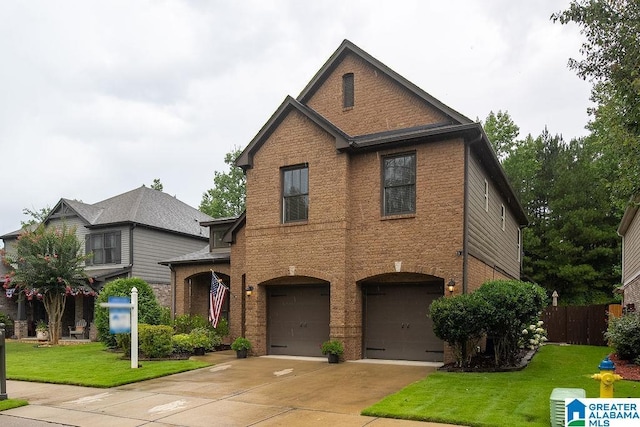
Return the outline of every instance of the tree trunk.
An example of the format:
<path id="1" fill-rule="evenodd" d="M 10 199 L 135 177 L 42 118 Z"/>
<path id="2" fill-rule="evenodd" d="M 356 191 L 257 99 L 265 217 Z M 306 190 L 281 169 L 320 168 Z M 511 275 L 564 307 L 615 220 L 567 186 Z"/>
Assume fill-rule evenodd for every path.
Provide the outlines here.
<path id="1" fill-rule="evenodd" d="M 49 328 L 50 344 L 58 344 L 60 338 L 62 321 L 62 316 L 65 308 L 66 300 L 66 295 L 58 293 L 51 293 L 49 292 L 44 295 L 43 301 L 45 309 L 49 317 Z"/>

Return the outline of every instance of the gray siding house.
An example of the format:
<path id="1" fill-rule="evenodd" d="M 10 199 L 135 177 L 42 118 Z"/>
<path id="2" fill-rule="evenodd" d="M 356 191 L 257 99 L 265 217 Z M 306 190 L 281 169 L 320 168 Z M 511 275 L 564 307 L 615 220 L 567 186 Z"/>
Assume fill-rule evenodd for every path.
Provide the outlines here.
<path id="1" fill-rule="evenodd" d="M 87 261 L 85 270 L 94 280 L 95 291 L 99 291 L 105 283 L 116 278 L 139 277 L 151 285 L 161 305 L 169 307 L 171 303 L 171 269 L 158 263 L 163 260 L 203 249 L 209 243 L 209 229 L 199 224 L 213 219 L 209 216 L 165 193 L 143 186 L 136 189 L 93 204 L 63 198 L 53 208 L 45 221 L 46 226 L 55 227 L 63 223 L 70 227 L 75 227 L 78 239 L 84 243 L 85 253 L 93 253 L 93 257 Z M 20 310 L 17 296 L 0 300 L 0 311 L 7 313 L 14 319 L 24 318 L 27 322 L 31 333 L 32 322 L 44 317 L 44 310 L 34 302 L 27 302 L 27 306 Z M 93 295 L 77 295 L 67 308 L 63 322 L 63 333 L 78 320 L 84 319 L 91 323 L 93 317 Z M 10 252 L 22 230 L 1 235 L 6 251 Z"/>
<path id="2" fill-rule="evenodd" d="M 621 289 L 623 293 L 623 307 L 632 310 L 637 310 L 640 306 L 640 215 L 638 215 L 640 199 L 640 194 L 632 199 L 624 214 L 617 232 L 622 238 L 622 285 Z"/>

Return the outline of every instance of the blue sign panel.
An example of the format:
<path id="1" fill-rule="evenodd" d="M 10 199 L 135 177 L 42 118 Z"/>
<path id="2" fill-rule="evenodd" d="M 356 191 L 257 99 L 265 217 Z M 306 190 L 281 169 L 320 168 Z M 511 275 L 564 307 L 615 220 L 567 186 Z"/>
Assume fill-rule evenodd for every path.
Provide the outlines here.
<path id="1" fill-rule="evenodd" d="M 127 333 L 131 333 L 131 312 L 130 308 L 110 307 L 109 310 L 109 321 L 110 333 L 114 334 Z M 114 303 L 123 304 L 123 303 L 130 304 L 130 297 L 108 297 L 108 304 Z"/>

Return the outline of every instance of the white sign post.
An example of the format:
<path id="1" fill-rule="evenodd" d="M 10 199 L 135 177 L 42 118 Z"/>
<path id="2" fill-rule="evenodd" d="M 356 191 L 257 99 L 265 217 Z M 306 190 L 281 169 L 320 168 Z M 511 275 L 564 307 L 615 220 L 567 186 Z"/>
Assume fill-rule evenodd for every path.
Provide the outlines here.
<path id="1" fill-rule="evenodd" d="M 101 303 L 100 306 L 115 310 L 110 310 L 110 329 L 119 333 L 131 332 L 131 368 L 134 369 L 138 368 L 138 291 L 136 287 L 133 287 L 131 291 L 131 302 L 117 302 Z M 122 324 L 123 321 L 129 320 L 129 328 Z M 123 309 L 129 309 L 131 313 L 122 314 Z"/>

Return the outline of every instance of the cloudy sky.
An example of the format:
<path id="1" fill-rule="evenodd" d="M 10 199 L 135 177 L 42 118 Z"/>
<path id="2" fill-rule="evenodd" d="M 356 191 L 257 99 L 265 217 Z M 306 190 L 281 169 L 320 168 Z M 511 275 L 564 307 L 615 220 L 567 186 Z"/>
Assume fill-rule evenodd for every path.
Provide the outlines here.
<path id="1" fill-rule="evenodd" d="M 204 0 L 129 1 L 4 1 L 0 3 L 0 159 L 3 173 L 0 194 L 0 235 L 19 229 L 23 208 L 53 207 L 61 197 L 94 203 L 160 179 L 168 193 L 197 208 L 205 191 L 213 186 L 213 171 L 225 171 L 224 155 L 236 146 L 244 148 L 288 94 L 295 98 L 344 39 L 348 39 L 432 95 L 468 117 L 484 119 L 490 111 L 507 110 L 524 134 L 538 135 L 546 125 L 551 133 L 561 133 L 566 139 L 585 135 L 590 86 L 566 67 L 569 57 L 577 57 L 582 38 L 575 26 L 562 26 L 548 20 L 552 13 L 566 8 L 568 0 L 541 0 L 533 2 L 506 0 L 397 1 L 357 0 L 208 1 Z"/>

